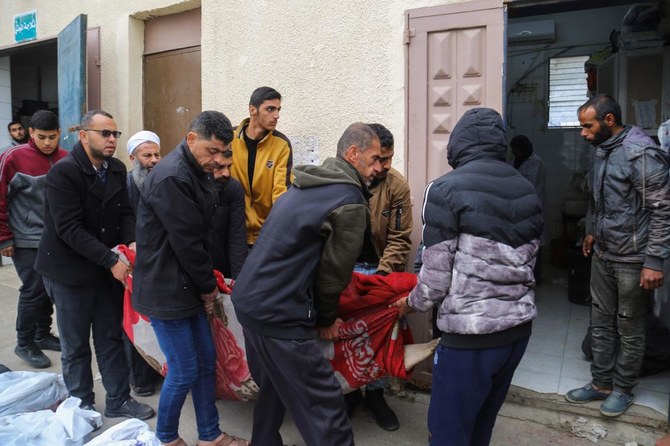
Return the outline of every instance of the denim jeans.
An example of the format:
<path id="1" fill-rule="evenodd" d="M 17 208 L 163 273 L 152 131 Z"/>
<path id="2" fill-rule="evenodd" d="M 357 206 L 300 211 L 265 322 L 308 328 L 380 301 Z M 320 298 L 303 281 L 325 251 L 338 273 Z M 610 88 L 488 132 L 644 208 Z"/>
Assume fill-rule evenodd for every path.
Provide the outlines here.
<path id="1" fill-rule="evenodd" d="M 91 363 L 92 355 L 90 345 L 91 331 L 98 366 L 106 393 L 106 406 L 109 410 L 118 408 L 129 398 L 128 367 L 126 360 L 122 336 L 123 287 L 113 278 L 103 279 L 95 286 L 75 286 L 65 284 L 44 276 L 45 288 L 55 304 L 62 352 L 61 357 L 64 381 L 71 395 L 80 398 L 83 404 L 95 404 Z"/>
<path id="2" fill-rule="evenodd" d="M 645 316 L 652 294 L 639 286 L 642 265 L 609 261 L 596 256 L 593 257 L 591 273 L 591 293 L 592 297 L 591 316 L 593 361 L 591 367 L 593 382 L 596 386 L 604 388 L 615 388 L 628 393 L 637 385 L 645 349 Z"/>
<path id="3" fill-rule="evenodd" d="M 378 264 L 374 264 L 365 262 L 357 262 L 354 267 L 354 272 L 360 273 L 366 275 L 371 275 L 375 274 L 377 270 Z M 370 391 L 376 390 L 383 389 L 388 385 L 389 379 L 387 375 L 367 384 L 365 388 Z"/>
<path id="4" fill-rule="evenodd" d="M 204 311 L 184 319 L 170 320 L 150 318 L 159 345 L 166 357 L 168 370 L 160 395 L 156 428 L 157 438 L 165 444 L 179 438 L 178 432 L 180 413 L 188 393 L 191 392 L 195 411 L 198 436 L 201 441 L 212 441 L 222 433 L 219 427 L 219 417 L 215 402 L 215 375 L 216 355 L 210 325 Z"/>
<path id="5" fill-rule="evenodd" d="M 37 253 L 37 248 L 15 248 L 15 253 L 12 260 L 22 284 L 19 290 L 19 295 L 16 324 L 17 338 L 17 345 L 24 346 L 33 342 L 36 337 L 40 338 L 50 333 L 52 323 L 53 305 L 45 289 L 42 277 L 33 269 Z"/>

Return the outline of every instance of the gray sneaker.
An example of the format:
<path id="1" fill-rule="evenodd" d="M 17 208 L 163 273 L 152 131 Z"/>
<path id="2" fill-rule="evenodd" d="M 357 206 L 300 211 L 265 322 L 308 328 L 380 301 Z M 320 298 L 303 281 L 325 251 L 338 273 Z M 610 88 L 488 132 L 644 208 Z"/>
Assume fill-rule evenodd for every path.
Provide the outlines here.
<path id="1" fill-rule="evenodd" d="M 592 384 L 588 382 L 584 387 L 576 389 L 571 390 L 565 395 L 565 399 L 570 403 L 581 404 L 589 402 L 595 400 L 603 400 L 607 398 L 610 394 L 610 392 L 606 392 L 599 389 L 594 388 Z"/>
<path id="2" fill-rule="evenodd" d="M 39 348 L 35 343 L 31 343 L 24 346 L 17 345 L 14 350 L 15 354 L 20 358 L 27 363 L 32 367 L 37 368 L 47 368 L 51 366 L 51 361 Z"/>

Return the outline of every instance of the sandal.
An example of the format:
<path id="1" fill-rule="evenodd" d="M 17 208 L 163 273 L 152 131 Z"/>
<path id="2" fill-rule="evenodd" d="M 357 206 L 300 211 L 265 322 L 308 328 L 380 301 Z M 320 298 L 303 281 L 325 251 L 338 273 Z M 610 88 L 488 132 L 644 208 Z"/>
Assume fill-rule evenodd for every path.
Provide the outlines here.
<path id="1" fill-rule="evenodd" d="M 228 435 L 227 433 L 223 432 L 218 438 L 212 441 L 198 441 L 197 446 L 250 446 L 250 441 L 234 436 Z"/>

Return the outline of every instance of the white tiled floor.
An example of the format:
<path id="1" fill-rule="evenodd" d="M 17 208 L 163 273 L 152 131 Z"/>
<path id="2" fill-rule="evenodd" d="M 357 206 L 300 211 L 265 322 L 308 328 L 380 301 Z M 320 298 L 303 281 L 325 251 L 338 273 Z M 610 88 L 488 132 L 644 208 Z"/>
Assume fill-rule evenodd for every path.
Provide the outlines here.
<path id="1" fill-rule="evenodd" d="M 549 276 L 536 292 L 536 301 L 538 308 L 538 316 L 533 325 L 533 333 L 524 357 L 515 374 L 512 384 L 541 393 L 557 393 L 563 395 L 569 390 L 582 386 L 591 380 L 590 362 L 586 360 L 581 350 L 581 343 L 590 322 L 589 307 L 570 303 L 568 299 L 567 271 L 547 268 L 545 276 Z M 635 391 L 636 403 L 655 409 L 667 416 L 670 390 L 670 370 L 660 374 L 642 378 Z"/>

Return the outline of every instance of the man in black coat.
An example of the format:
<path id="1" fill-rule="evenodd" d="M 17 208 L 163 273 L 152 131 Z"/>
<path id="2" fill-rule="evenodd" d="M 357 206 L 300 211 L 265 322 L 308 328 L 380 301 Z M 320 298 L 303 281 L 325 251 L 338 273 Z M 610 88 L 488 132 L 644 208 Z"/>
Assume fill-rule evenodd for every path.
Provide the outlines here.
<path id="1" fill-rule="evenodd" d="M 122 323 L 124 284 L 130 269 L 111 248 L 119 244 L 131 244 L 134 239 L 134 217 L 129 205 L 124 163 L 113 157 L 120 133 L 112 116 L 107 112 L 95 110 L 85 114 L 80 124 L 79 139 L 71 154 L 56 164 L 48 173 L 46 179 L 45 226 L 38 250 L 35 268 L 43 277 L 48 294 L 54 302 L 58 316 L 58 326 L 61 339 L 63 376 L 70 394 L 82 400 L 82 407 L 92 410 L 95 402 L 91 364 L 90 336 L 92 329 L 97 362 L 107 394 L 105 416 L 147 419 L 154 415 L 153 409 L 132 399 L 129 395 L 128 369 L 122 339 Z"/>

